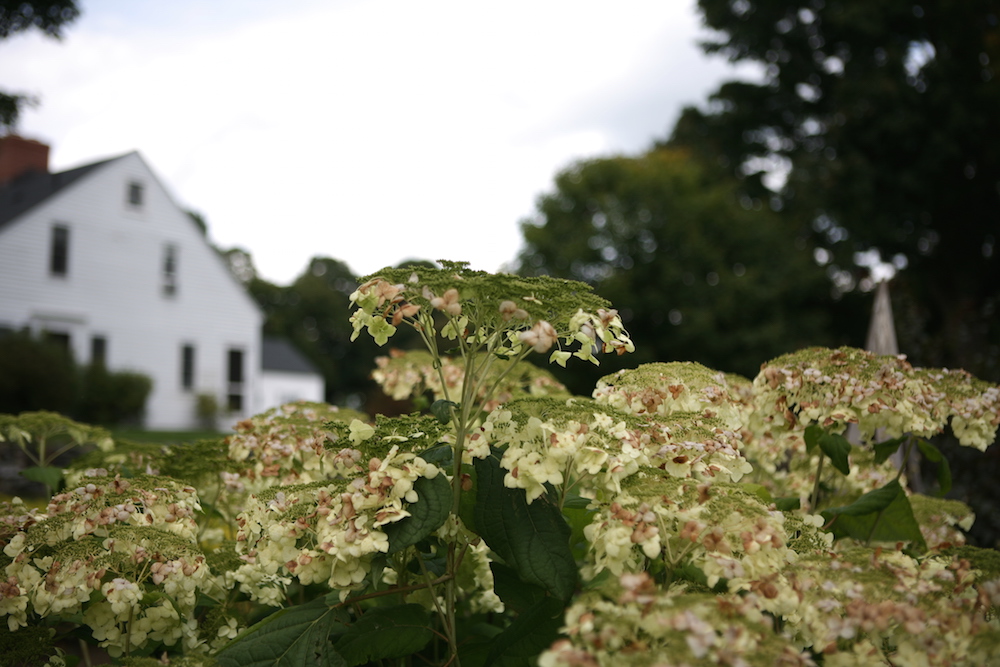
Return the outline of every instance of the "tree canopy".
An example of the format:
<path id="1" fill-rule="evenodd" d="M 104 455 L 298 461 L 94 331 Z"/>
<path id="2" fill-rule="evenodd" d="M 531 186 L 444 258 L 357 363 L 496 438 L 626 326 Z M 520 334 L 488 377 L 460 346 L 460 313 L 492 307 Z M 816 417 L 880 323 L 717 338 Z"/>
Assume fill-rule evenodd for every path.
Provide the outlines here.
<path id="1" fill-rule="evenodd" d="M 519 258 L 520 272 L 532 275 L 546 274 L 591 283 L 599 294 L 624 307 L 621 315 L 637 346 L 628 365 L 652 361 L 692 360 L 720 370 L 754 376 L 763 362 L 786 351 L 809 345 L 833 343 L 830 291 L 824 273 L 782 218 L 741 198 L 738 180 L 702 163 L 685 150 L 660 148 L 638 156 L 601 158 L 579 162 L 562 171 L 555 179 L 555 190 L 539 198 L 536 215 L 522 224 L 526 245 Z M 606 374 L 615 362 L 611 359 L 598 372 Z"/>
<path id="2" fill-rule="evenodd" d="M 5 39 L 15 34 L 36 28 L 51 37 L 58 39 L 62 37 L 64 28 L 79 16 L 80 11 L 75 0 L 0 0 L 0 39 Z M 28 94 L 0 91 L 0 128 L 11 129 L 15 127 L 24 106 L 37 104 L 37 98 Z"/>
<path id="3" fill-rule="evenodd" d="M 987 377 L 1000 377 L 1000 324 L 994 311 L 1000 291 L 1000 271 L 995 252 L 1000 216 L 1000 70 L 1000 1 L 984 0 L 956 3 L 945 0 L 698 0 L 707 26 L 719 32 L 706 49 L 735 61 L 759 63 L 765 71 L 762 82 L 726 82 L 711 98 L 707 110 L 686 109 L 669 142 L 719 160 L 741 178 L 747 196 L 775 207 L 821 248 L 817 256 L 828 263 L 837 288 L 847 292 L 865 280 L 873 250 L 902 269 L 893 285 L 902 349 L 923 365 L 960 366 Z M 769 174 L 780 182 L 764 187 Z"/>

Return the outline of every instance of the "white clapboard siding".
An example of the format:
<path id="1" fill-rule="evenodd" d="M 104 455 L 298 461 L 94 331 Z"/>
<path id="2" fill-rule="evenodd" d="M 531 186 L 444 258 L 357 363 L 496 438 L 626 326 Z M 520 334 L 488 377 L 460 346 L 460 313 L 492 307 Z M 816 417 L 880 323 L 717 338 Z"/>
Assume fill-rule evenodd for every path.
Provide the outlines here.
<path id="1" fill-rule="evenodd" d="M 76 361 L 89 363 L 93 336 L 107 339 L 107 366 L 113 370 L 135 370 L 153 378 L 153 390 L 146 405 L 145 426 L 151 429 L 179 429 L 197 426 L 196 403 L 198 393 L 212 393 L 223 407 L 227 405 L 228 355 L 232 348 L 243 352 L 243 409 L 220 420 L 226 426 L 255 412 L 258 407 L 262 313 L 217 255 L 190 216 L 180 209 L 139 154 L 134 152 L 97 165 L 80 178 L 0 227 L 0 327 L 69 334 Z M 65 277 L 50 275 L 50 252 L 53 224 L 69 229 L 68 271 Z M 170 245 L 176 254 L 176 293 L 164 294 L 164 254 Z M 182 388 L 182 345 L 195 348 L 194 381 L 192 389 Z M 142 186 L 142 205 L 133 207 L 128 201 L 129 186 L 134 183 Z"/>

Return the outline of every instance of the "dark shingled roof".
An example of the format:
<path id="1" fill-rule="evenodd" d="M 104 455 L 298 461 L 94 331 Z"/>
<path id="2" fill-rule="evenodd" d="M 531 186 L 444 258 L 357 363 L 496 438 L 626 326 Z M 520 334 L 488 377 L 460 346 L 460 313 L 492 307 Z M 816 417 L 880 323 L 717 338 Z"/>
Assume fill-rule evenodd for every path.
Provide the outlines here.
<path id="1" fill-rule="evenodd" d="M 262 370 L 268 370 L 290 372 L 319 374 L 317 368 L 296 348 L 287 339 L 265 336 L 262 339 Z"/>
<path id="2" fill-rule="evenodd" d="M 29 172 L 0 187 L 0 228 L 4 225 L 49 197 L 97 168 L 119 158 L 112 158 L 58 173 Z"/>

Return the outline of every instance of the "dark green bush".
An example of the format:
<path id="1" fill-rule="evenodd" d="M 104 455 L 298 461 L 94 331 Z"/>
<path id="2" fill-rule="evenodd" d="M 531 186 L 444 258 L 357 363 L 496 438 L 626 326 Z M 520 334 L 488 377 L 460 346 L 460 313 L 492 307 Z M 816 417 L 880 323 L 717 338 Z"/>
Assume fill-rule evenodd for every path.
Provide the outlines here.
<path id="1" fill-rule="evenodd" d="M 110 371 L 102 364 L 92 364 L 81 368 L 81 390 L 76 412 L 77 418 L 83 422 L 109 426 L 139 423 L 145 409 L 146 401 L 152 389 L 152 379 L 142 374 L 128 371 L 114 372 Z"/>
<path id="2" fill-rule="evenodd" d="M 0 335 L 0 413 L 16 414 L 27 411 L 48 410 L 65 414 L 71 412 L 78 395 L 78 374 L 70 352 L 55 342 L 35 338 L 26 331 Z"/>
<path id="3" fill-rule="evenodd" d="M 80 366 L 75 365 L 71 352 L 57 341 L 34 337 L 27 331 L 0 334 L 0 414 L 19 414 L 23 412 L 50 411 L 66 415 L 83 422 L 108 426 L 139 423 L 152 387 L 152 379 L 137 372 L 110 372 L 103 364 Z"/>

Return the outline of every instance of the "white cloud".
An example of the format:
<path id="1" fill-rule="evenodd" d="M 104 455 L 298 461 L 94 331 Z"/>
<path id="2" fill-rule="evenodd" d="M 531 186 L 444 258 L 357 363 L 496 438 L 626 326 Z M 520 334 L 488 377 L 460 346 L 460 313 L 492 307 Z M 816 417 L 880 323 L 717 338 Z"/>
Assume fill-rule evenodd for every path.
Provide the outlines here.
<path id="1" fill-rule="evenodd" d="M 688 2 L 623 1 L 612 6 L 595 2 L 498 3 L 380 1 L 374 2 L 222 2 L 209 5 L 191 0 L 152 4 L 94 0 L 61 44 L 38 36 L 19 36 L 0 46 L 0 84 L 41 94 L 44 106 L 25 115 L 22 132 L 52 142 L 54 168 L 65 168 L 138 148 L 184 205 L 204 213 L 216 243 L 248 248 L 264 277 L 283 284 L 292 280 L 315 254 L 336 257 L 362 274 L 410 257 L 467 259 L 477 268 L 494 270 L 515 256 L 521 241 L 517 221 L 531 212 L 536 195 L 549 187 L 554 173 L 578 158 L 645 148 L 656 136 L 665 136 L 682 104 L 700 101 L 729 70 L 724 63 L 705 61 L 696 47 L 697 21 Z"/>

